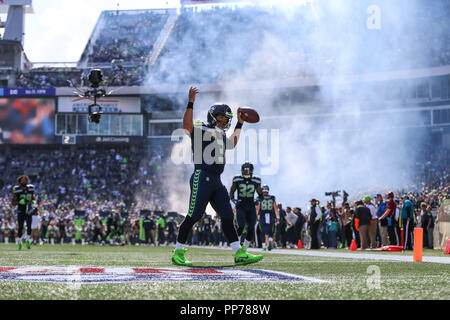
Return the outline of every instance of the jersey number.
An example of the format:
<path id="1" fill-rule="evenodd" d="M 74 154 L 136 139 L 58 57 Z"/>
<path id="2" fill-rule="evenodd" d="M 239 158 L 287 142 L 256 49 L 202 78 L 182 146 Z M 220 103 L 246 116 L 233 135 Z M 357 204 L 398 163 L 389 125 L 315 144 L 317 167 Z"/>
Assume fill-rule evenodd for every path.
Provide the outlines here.
<path id="1" fill-rule="evenodd" d="M 271 199 L 267 199 L 269 200 L 263 200 L 261 203 L 261 210 L 265 211 L 269 211 L 273 209 L 273 200 Z"/>
<path id="2" fill-rule="evenodd" d="M 21 196 L 20 194 L 20 199 L 24 199 L 28 201 L 31 201 L 32 199 L 32 194 L 22 194 Z"/>
<path id="3" fill-rule="evenodd" d="M 244 184 L 240 184 L 239 187 L 239 197 L 242 198 L 248 198 L 253 197 L 255 189 L 255 186 L 252 184 L 247 184 L 249 185 Z"/>

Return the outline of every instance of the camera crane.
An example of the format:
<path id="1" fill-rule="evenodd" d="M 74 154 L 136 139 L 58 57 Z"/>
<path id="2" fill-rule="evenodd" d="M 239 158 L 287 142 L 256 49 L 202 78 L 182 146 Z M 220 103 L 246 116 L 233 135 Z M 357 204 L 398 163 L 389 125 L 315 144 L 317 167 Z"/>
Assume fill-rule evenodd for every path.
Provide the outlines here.
<path id="1" fill-rule="evenodd" d="M 101 81 L 103 81 L 103 77 L 102 73 L 100 69 L 92 69 L 89 74 L 88 78 L 90 85 L 91 90 L 85 90 L 83 91 L 75 86 L 74 86 L 72 82 L 68 80 L 68 82 L 78 91 L 73 93 L 77 94 L 79 97 L 84 98 L 93 99 L 93 104 L 88 105 L 88 118 L 89 122 L 93 122 L 99 124 L 101 117 L 103 113 L 101 105 L 97 103 L 97 99 L 103 97 L 111 95 L 115 91 L 113 90 L 107 93 L 105 88 L 100 88 Z"/>
<path id="2" fill-rule="evenodd" d="M 341 197 L 339 189 L 338 191 L 332 192 L 325 192 L 325 196 L 331 196 L 332 198 L 332 207 L 335 208 L 336 208 L 336 197 Z M 349 195 L 344 189 L 343 191 L 343 200 L 342 204 L 346 203 Z"/>

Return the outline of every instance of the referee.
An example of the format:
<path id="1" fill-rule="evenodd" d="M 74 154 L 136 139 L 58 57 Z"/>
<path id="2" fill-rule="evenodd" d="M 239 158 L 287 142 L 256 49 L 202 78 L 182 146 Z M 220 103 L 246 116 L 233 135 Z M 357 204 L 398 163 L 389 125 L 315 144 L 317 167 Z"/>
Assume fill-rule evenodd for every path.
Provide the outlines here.
<path id="1" fill-rule="evenodd" d="M 17 182 L 19 184 L 13 187 L 13 196 L 11 204 L 12 208 L 17 206 L 18 222 L 18 228 L 19 244 L 18 249 L 21 250 L 23 245 L 23 241 L 25 237 L 25 242 L 28 249 L 31 249 L 31 244 L 30 239 L 32 231 L 32 215 L 37 212 L 34 185 L 28 184 L 29 180 L 29 176 L 23 175 L 18 177 Z M 23 233 L 24 223 L 26 222 L 27 226 L 27 230 L 26 234 Z"/>

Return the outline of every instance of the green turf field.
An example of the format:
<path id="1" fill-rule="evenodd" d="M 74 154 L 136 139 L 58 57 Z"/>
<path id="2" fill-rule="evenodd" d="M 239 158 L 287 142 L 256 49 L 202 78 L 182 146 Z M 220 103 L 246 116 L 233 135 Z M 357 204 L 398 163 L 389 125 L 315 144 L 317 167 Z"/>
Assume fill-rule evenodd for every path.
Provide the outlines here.
<path id="1" fill-rule="evenodd" d="M 199 300 L 255 300 L 344 299 L 414 299 L 450 299 L 450 264 L 423 262 L 399 262 L 276 254 L 272 252 L 264 254 L 264 259 L 259 263 L 238 268 L 265 269 L 300 275 L 330 281 L 326 283 L 298 283 L 274 282 L 262 283 L 240 282 L 144 282 L 97 284 L 72 284 L 6 281 L 0 281 L 0 299 L 102 299 Z M 132 246 L 115 247 L 109 246 L 51 245 L 33 246 L 31 250 L 18 251 L 16 245 L 0 244 L 0 266 L 122 266 L 145 267 L 174 267 L 170 260 L 173 247 L 154 247 Z M 187 258 L 194 262 L 194 266 L 219 268 L 233 265 L 233 255 L 230 249 L 221 250 L 205 248 L 189 248 Z M 443 256 L 442 251 L 424 250 L 424 256 Z M 402 255 L 411 255 L 411 252 L 396 253 Z M 333 250 L 333 252 L 345 252 L 345 250 Z M 326 252 L 330 250 L 323 249 L 319 252 Z M 393 254 L 379 252 L 375 254 Z"/>

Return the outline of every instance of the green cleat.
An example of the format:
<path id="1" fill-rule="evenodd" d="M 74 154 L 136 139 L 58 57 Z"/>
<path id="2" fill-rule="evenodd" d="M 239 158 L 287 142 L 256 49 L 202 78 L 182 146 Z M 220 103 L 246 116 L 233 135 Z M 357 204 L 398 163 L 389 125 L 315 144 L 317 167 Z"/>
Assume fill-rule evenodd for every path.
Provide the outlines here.
<path id="1" fill-rule="evenodd" d="M 22 242 L 20 241 L 18 246 L 18 250 L 21 250 L 23 246 Z"/>
<path id="2" fill-rule="evenodd" d="M 31 243 L 27 238 L 26 243 L 26 245 L 27 249 L 31 249 Z"/>
<path id="3" fill-rule="evenodd" d="M 265 247 L 264 246 L 262 250 L 265 251 L 268 249 Z"/>
<path id="4" fill-rule="evenodd" d="M 172 258 L 172 263 L 176 265 L 183 266 L 192 266 L 192 262 L 189 261 L 185 259 L 185 256 L 184 256 L 187 250 L 188 249 L 178 249 L 180 250 L 175 250 L 173 255 Z"/>
<path id="5" fill-rule="evenodd" d="M 246 252 L 246 247 L 242 247 L 236 252 L 235 257 L 235 265 L 244 265 L 248 264 L 255 263 L 263 259 L 263 255 L 253 255 L 249 253 Z"/>

